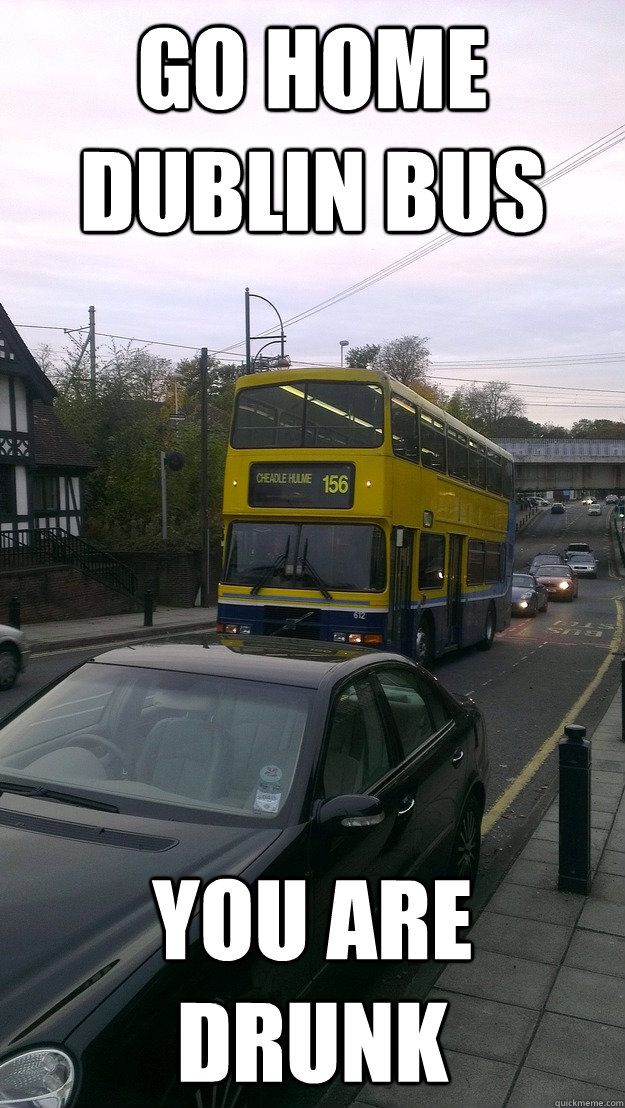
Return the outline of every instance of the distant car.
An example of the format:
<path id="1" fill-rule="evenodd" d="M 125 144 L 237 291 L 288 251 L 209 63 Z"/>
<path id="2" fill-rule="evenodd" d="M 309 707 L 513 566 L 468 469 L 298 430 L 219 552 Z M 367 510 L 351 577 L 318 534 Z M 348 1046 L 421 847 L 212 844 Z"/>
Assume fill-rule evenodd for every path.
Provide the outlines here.
<path id="1" fill-rule="evenodd" d="M 619 496 L 615 494 L 608 494 L 605 498 L 605 503 L 610 504 L 619 503 Z"/>
<path id="2" fill-rule="evenodd" d="M 559 564 L 541 565 L 535 575 L 538 581 L 545 585 L 550 599 L 557 599 L 571 601 L 578 596 L 578 580 L 569 565 L 564 563 Z"/>
<path id="3" fill-rule="evenodd" d="M 588 516 L 602 516 L 602 508 L 601 504 L 597 503 L 593 503 L 588 509 Z"/>
<path id="4" fill-rule="evenodd" d="M 551 565 L 564 563 L 564 558 L 560 555 L 556 553 L 550 553 L 544 554 L 540 553 L 535 555 L 530 564 L 528 571 L 530 575 L 537 576 L 538 571 L 544 564 Z"/>
<path id="5" fill-rule="evenodd" d="M 542 497 L 535 497 L 534 500 L 535 506 L 542 507 L 549 507 L 552 502 Z"/>
<path id="6" fill-rule="evenodd" d="M 534 617 L 540 612 L 546 611 L 548 606 L 548 595 L 546 587 L 530 574 L 514 573 L 512 580 L 512 602 L 511 611 L 513 616 L 525 616 Z"/>
<path id="7" fill-rule="evenodd" d="M 336 880 L 371 877 L 372 912 L 377 910 L 380 879 L 455 877 L 476 878 L 488 767 L 484 722 L 472 700 L 455 698 L 424 670 L 403 656 L 295 639 L 202 636 L 182 642 L 145 643 L 111 650 L 78 667 L 12 715 L 0 728 L 0 820 L 2 824 L 2 956 L 0 960 L 0 1104 L 23 1108 L 157 1108 L 238 1103 L 234 1070 L 211 1083 L 202 1070 L 207 1034 L 198 1016 L 195 1075 L 181 1078 L 181 1008 L 218 1004 L 226 1021 L 240 1001 L 284 1004 L 311 988 L 323 961 Z M 294 915 L 306 957 L 259 956 L 254 923 L 260 894 L 265 895 L 265 940 L 274 952 L 283 950 Z M 307 909 L 288 912 L 286 885 L 300 886 L 306 878 Z M 169 942 L 177 915 L 178 951 L 164 950 L 164 918 Z"/>
<path id="8" fill-rule="evenodd" d="M 589 496 L 582 499 L 581 503 L 584 505 L 591 505 L 595 503 L 595 498 L 591 496 Z"/>
<path id="9" fill-rule="evenodd" d="M 591 554 L 592 550 L 589 544 L 585 542 L 572 541 L 567 546 L 563 556 L 566 561 L 570 555 L 583 553 L 584 554 Z"/>
<path id="10" fill-rule="evenodd" d="M 556 502 L 551 505 L 551 514 L 565 514 L 566 510 L 565 505 L 560 502 Z"/>
<path id="11" fill-rule="evenodd" d="M 572 553 L 567 560 L 569 565 L 576 576 L 580 576 L 596 578 L 597 574 L 597 561 L 592 553 Z"/>
<path id="12" fill-rule="evenodd" d="M 5 691 L 13 687 L 19 674 L 26 669 L 30 656 L 30 645 L 24 633 L 19 630 L 8 625 L 0 624 L 0 691 Z"/>

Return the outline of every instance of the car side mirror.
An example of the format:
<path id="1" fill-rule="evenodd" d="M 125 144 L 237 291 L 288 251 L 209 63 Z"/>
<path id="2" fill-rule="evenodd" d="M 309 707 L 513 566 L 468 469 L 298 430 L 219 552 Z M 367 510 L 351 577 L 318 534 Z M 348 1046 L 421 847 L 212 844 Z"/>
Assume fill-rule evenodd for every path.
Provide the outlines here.
<path id="1" fill-rule="evenodd" d="M 322 803 L 318 810 L 316 819 L 318 826 L 329 829 L 342 827 L 346 828 L 367 827 L 374 826 L 382 822 L 386 816 L 381 802 L 377 797 L 358 794 L 347 794 L 328 799 Z"/>

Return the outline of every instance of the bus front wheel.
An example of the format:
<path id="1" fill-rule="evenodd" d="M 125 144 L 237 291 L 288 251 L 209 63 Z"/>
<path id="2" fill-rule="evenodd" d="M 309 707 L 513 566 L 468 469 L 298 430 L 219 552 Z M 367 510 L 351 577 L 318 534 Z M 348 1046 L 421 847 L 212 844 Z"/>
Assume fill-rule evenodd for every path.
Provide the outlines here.
<path id="1" fill-rule="evenodd" d="M 496 630 L 496 617 L 494 607 L 490 605 L 487 612 L 484 628 L 483 637 L 477 645 L 480 650 L 489 650 L 492 646 L 494 641 Z"/>
<path id="2" fill-rule="evenodd" d="M 432 626 L 428 618 L 424 618 L 420 623 L 416 633 L 415 644 L 415 660 L 426 669 L 431 665 L 434 657 L 434 638 Z"/>

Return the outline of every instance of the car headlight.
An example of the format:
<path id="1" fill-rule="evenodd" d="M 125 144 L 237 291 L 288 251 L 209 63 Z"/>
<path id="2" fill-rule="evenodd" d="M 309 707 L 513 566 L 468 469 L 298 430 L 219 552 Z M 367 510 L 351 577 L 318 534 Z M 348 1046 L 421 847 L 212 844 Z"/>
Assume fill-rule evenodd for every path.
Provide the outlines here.
<path id="1" fill-rule="evenodd" d="M 558 585 L 559 588 L 564 590 L 569 588 L 570 586 L 570 582 L 566 581 L 560 581 Z"/>
<path id="2" fill-rule="evenodd" d="M 527 598 L 521 598 L 518 603 L 520 608 L 527 608 L 528 604 L 528 602 Z"/>
<path id="3" fill-rule="evenodd" d="M 28 1051 L 17 1055 L 0 1064 L 0 1108 L 63 1108 L 69 1101 L 75 1081 L 75 1068 L 70 1058 L 64 1051 L 54 1048 L 42 1048 Z"/>

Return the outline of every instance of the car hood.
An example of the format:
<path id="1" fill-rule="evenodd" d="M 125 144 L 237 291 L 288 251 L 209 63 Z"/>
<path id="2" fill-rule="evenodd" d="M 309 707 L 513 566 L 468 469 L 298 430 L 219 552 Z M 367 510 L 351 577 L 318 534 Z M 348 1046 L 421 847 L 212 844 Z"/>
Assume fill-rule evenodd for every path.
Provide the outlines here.
<path id="1" fill-rule="evenodd" d="M 88 991 L 90 1007 L 114 987 L 162 945 L 160 918 L 151 894 L 150 878 L 193 876 L 206 881 L 222 875 L 241 875 L 284 832 L 275 828 L 252 828 L 162 821 L 73 809 L 54 803 L 42 803 L 4 793 L 0 802 L 0 834 L 2 842 L 2 904 L 0 915 L 0 1028 L 6 1029 L 5 1050 L 28 1029 L 43 1026 L 51 1013 L 64 1009 L 65 1028 L 68 1032 Z"/>

